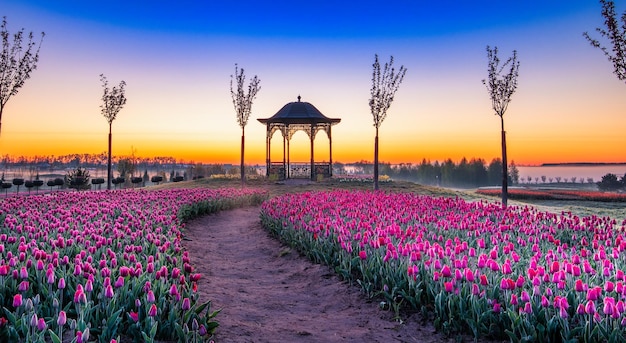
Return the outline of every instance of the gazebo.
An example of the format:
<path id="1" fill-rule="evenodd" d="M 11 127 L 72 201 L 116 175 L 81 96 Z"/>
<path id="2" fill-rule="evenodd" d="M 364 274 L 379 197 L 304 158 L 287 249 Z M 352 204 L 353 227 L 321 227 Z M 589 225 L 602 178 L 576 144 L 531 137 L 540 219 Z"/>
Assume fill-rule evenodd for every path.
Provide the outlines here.
<path id="1" fill-rule="evenodd" d="M 310 175 L 311 180 L 316 180 L 318 174 L 327 177 L 332 176 L 332 140 L 331 127 L 341 121 L 341 119 L 335 118 L 329 118 L 325 116 L 314 106 L 307 102 L 302 102 L 300 96 L 297 96 L 298 101 L 289 103 L 283 106 L 276 114 L 269 118 L 257 120 L 267 126 L 266 135 L 266 175 L 269 176 L 275 174 L 282 180 L 293 177 L 302 176 L 309 177 Z M 291 165 L 289 154 L 289 143 L 294 134 L 300 130 L 304 131 L 310 137 L 310 165 L 297 164 Z M 315 136 L 320 131 L 325 131 L 329 140 L 329 151 L 330 157 L 328 163 L 319 163 L 314 161 L 314 144 Z M 276 131 L 280 131 L 283 137 L 283 161 L 279 162 L 271 162 L 271 138 Z"/>

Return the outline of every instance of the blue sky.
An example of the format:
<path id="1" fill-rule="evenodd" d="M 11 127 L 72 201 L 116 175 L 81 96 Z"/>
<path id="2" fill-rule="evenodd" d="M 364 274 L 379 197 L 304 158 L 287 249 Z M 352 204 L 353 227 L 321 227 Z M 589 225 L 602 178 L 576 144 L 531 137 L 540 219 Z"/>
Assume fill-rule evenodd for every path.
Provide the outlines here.
<path id="1" fill-rule="evenodd" d="M 96 2 L 74 1 L 19 1 L 24 7 L 58 16 L 63 16 L 73 19 L 141 31 L 162 32 L 184 34 L 242 36 L 249 37 L 355 39 L 388 38 L 409 38 L 444 35 L 519 26 L 534 22 L 551 21 L 562 17 L 589 12 L 597 12 L 598 4 L 593 1 L 483 1 L 402 1 L 380 2 L 356 1 L 315 1 L 305 2 L 283 1 L 119 1 Z"/>
<path id="2" fill-rule="evenodd" d="M 237 163 L 240 138 L 228 87 L 235 62 L 250 75 L 259 75 L 262 88 L 253 106 L 251 120 L 246 128 L 247 158 L 252 163 L 264 163 L 265 128 L 255 120 L 273 115 L 285 104 L 300 95 L 330 117 L 343 118 L 333 131 L 334 161 L 373 160 L 373 126 L 368 104 L 372 62 L 375 53 L 385 62 L 393 54 L 398 65 L 404 64 L 409 71 L 381 128 L 381 161 L 404 162 L 482 157 L 488 160 L 499 156 L 499 122 L 490 109 L 490 101 L 481 80 L 486 77 L 486 45 L 499 46 L 502 59 L 517 49 L 521 63 L 519 85 L 505 118 L 511 158 L 520 164 L 580 160 L 613 162 L 626 160 L 619 146 L 624 146 L 624 84 L 616 79 L 606 58 L 581 36 L 603 24 L 597 1 L 460 1 L 318 2 L 135 1 L 121 2 L 0 0 L 10 30 L 46 31 L 39 66 L 20 93 L 9 101 L 3 121 L 0 150 L 13 154 L 62 154 L 72 152 L 101 152 L 106 150 L 107 126 L 99 111 L 101 88 L 98 75 L 104 73 L 112 84 L 126 80 L 128 102 L 114 123 L 114 154 L 127 155 L 133 147 L 141 155 L 168 155 L 187 160 Z M 308 160 L 307 135 L 297 132 L 292 142 L 292 160 Z M 327 138 L 320 134 L 316 140 L 316 159 L 328 159 Z M 282 150 L 272 149 L 272 158 L 282 157 Z M 624 2 L 617 2 L 618 13 L 626 9 Z M 282 140 L 277 133 L 273 147 L 279 147 Z M 26 127 L 25 122 L 41 124 Z"/>

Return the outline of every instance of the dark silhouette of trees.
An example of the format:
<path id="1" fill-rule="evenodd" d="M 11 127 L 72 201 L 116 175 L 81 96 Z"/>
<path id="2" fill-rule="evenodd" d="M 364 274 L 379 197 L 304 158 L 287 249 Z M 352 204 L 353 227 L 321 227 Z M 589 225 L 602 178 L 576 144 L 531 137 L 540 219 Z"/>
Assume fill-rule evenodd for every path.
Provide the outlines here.
<path id="1" fill-rule="evenodd" d="M 602 6 L 601 13 L 605 20 L 605 24 L 606 28 L 596 28 L 596 31 L 604 38 L 608 40 L 611 46 L 608 48 L 602 45 L 600 41 L 591 37 L 586 31 L 582 34 L 593 46 L 602 50 L 614 67 L 614 72 L 620 81 L 626 81 L 626 10 L 619 19 L 616 14 L 614 1 L 599 0 Z"/>
<path id="2" fill-rule="evenodd" d="M 502 171 L 502 166 L 500 158 L 494 158 L 488 165 L 483 158 L 463 158 L 457 163 L 448 157 L 442 164 L 437 161 L 432 163 L 424 158 L 418 165 L 405 164 L 393 165 L 384 162 L 380 162 L 381 170 L 381 175 L 386 175 L 395 180 L 404 180 L 426 185 L 433 185 L 437 186 L 469 188 L 489 186 L 501 186 L 502 179 L 501 175 Z M 372 162 L 361 161 L 351 164 L 360 172 L 366 170 L 358 166 L 369 166 L 371 170 Z M 515 180 L 513 164 L 512 164 L 507 178 L 509 185 L 519 181 L 519 175 Z"/>
<path id="3" fill-rule="evenodd" d="M 621 189 L 624 185 L 624 178 L 620 181 L 616 175 L 611 173 L 607 174 L 602 177 L 601 181 L 597 182 L 598 189 L 601 191 L 615 191 Z"/>
<path id="4" fill-rule="evenodd" d="M 509 58 L 501 65 L 500 60 L 497 55 L 498 50 L 497 47 L 491 48 L 487 45 L 488 67 L 488 78 L 481 80 L 488 90 L 492 103 L 492 108 L 496 115 L 500 116 L 501 124 L 502 165 L 502 205 L 505 209 L 507 205 L 508 187 L 508 179 L 506 145 L 506 136 L 503 117 L 511 100 L 511 96 L 516 91 L 519 66 L 519 62 L 517 59 L 517 52 L 513 50 L 513 56 Z M 503 74 L 507 68 L 506 74 Z"/>
<path id="5" fill-rule="evenodd" d="M 107 189 L 110 190 L 112 177 L 111 169 L 112 161 L 111 163 L 112 140 L 112 123 L 116 118 L 117 115 L 126 103 L 125 90 L 126 83 L 122 80 L 119 85 L 120 86 L 109 88 L 108 85 L 108 81 L 104 75 L 105 74 L 100 74 L 101 81 L 103 84 L 103 92 L 102 99 L 103 103 L 101 106 L 101 112 L 106 119 L 109 125 L 108 144 L 107 173 Z"/>
<path id="6" fill-rule="evenodd" d="M 0 55 L 0 130 L 1 128 L 1 120 L 5 105 L 12 96 L 17 94 L 19 90 L 30 77 L 31 72 L 36 69 L 39 58 L 39 52 L 45 33 L 41 32 L 41 37 L 38 46 L 34 40 L 34 35 L 32 31 L 28 34 L 28 42 L 23 46 L 24 36 L 24 31 L 23 29 L 14 34 L 12 42 L 7 27 L 6 17 L 3 17 L 2 25 L 0 27 L 0 34 L 2 37 L 2 51 Z"/>
<path id="7" fill-rule="evenodd" d="M 89 182 L 90 176 L 89 171 L 84 168 L 79 167 L 72 170 L 67 173 L 66 178 L 69 189 L 70 188 L 76 189 L 77 191 L 84 190 L 89 190 L 91 186 L 90 186 Z"/>
<path id="8" fill-rule="evenodd" d="M 393 101 L 395 94 L 403 80 L 406 73 L 406 68 L 402 65 L 397 72 L 393 66 L 393 56 L 390 57 L 390 62 L 385 64 L 382 73 L 380 64 L 376 53 L 373 67 L 371 96 L 369 103 L 373 119 L 375 130 L 374 173 L 373 177 L 375 190 L 379 190 L 378 181 L 379 172 L 378 153 L 379 141 L 378 134 L 380 126 L 386 117 L 388 109 Z"/>
<path id="9" fill-rule="evenodd" d="M 245 146 L 245 126 L 246 126 L 250 115 L 253 102 L 260 88 L 260 80 L 256 75 L 249 81 L 247 94 L 245 90 L 245 76 L 243 68 L 239 69 L 237 64 L 235 64 L 235 74 L 231 76 L 230 89 L 238 123 L 242 129 L 241 146 L 241 161 L 240 165 L 241 183 L 243 188 L 245 184 L 244 148 Z M 233 83 L 236 83 L 236 89 L 233 88 Z"/>

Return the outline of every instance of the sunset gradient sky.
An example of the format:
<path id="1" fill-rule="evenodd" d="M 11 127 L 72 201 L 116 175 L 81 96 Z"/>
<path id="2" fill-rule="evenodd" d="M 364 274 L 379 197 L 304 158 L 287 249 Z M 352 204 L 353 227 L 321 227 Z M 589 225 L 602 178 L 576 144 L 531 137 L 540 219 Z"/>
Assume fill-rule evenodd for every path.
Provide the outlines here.
<path id="1" fill-rule="evenodd" d="M 333 159 L 345 163 L 373 159 L 374 127 L 368 104 L 373 59 L 376 52 L 384 62 L 393 54 L 396 63 L 409 69 L 380 132 L 380 160 L 394 163 L 479 157 L 489 160 L 500 155 L 500 124 L 490 107 L 489 95 L 481 81 L 487 74 L 486 45 L 497 46 L 503 60 L 516 48 L 521 63 L 518 89 L 505 116 L 509 157 L 519 165 L 549 162 L 626 162 L 626 85 L 612 74 L 612 66 L 599 49 L 592 48 L 581 34 L 586 30 L 596 37 L 595 28 L 603 25 L 599 2 L 590 0 L 519 1 L 473 0 L 357 2 L 347 1 L 120 1 L 94 2 L 88 1 L 0 0 L 0 16 L 6 16 L 11 33 L 23 27 L 28 31 L 45 32 L 38 68 L 19 93 L 8 102 L 2 121 L 0 155 L 56 155 L 106 152 L 108 125 L 100 110 L 102 88 L 98 74 L 105 73 L 111 85 L 126 80 L 128 101 L 113 124 L 113 155 L 129 155 L 133 146 L 141 156 L 169 156 L 188 161 L 215 163 L 238 163 L 241 131 L 236 120 L 228 88 L 235 62 L 250 76 L 258 75 L 262 84 L 246 129 L 246 163 L 263 165 L 265 157 L 265 127 L 255 119 L 270 117 L 299 95 L 327 116 L 343 119 L 333 130 Z M 309 161 L 308 136 L 300 131 L 291 140 L 291 161 Z M 321 132 L 316 138 L 316 160 L 328 160 L 328 138 Z M 282 139 L 278 132 L 273 139 L 272 159 L 282 159 Z M 617 0 L 618 14 L 626 10 L 626 2 Z"/>

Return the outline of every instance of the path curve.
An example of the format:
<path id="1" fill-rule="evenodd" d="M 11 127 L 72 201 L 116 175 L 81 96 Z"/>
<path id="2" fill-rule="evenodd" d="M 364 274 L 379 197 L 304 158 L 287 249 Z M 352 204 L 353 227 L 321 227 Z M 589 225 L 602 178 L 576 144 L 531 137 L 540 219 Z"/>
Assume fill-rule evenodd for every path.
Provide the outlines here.
<path id="1" fill-rule="evenodd" d="M 186 226 L 184 244 L 189 251 L 192 263 L 203 276 L 199 282 L 200 301 L 212 300 L 212 310 L 222 309 L 215 319 L 221 324 L 216 330 L 215 343 L 242 342 L 435 342 L 450 341 L 435 333 L 431 324 L 424 325 L 415 318 L 408 318 L 403 325 L 392 320 L 392 313 L 380 310 L 375 302 L 369 302 L 359 289 L 342 281 L 326 266 L 315 264 L 270 236 L 261 226 L 259 217 L 260 207 L 247 207 L 222 212 L 190 221 Z"/>

